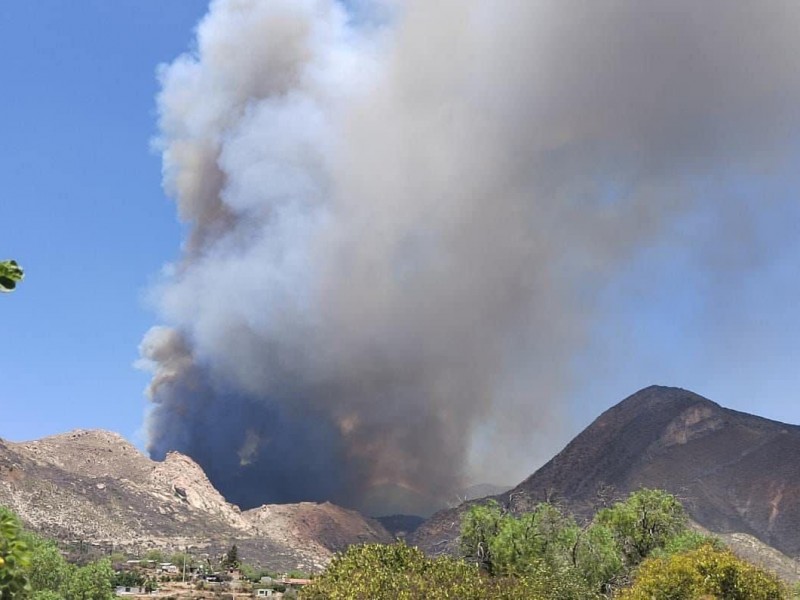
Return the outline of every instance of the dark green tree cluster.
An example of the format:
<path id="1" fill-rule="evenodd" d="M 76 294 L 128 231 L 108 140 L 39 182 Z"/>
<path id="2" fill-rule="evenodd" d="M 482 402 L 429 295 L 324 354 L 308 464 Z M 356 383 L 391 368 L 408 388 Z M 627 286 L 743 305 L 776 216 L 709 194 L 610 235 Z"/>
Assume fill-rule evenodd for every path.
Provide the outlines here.
<path id="1" fill-rule="evenodd" d="M 687 527 L 688 519 L 680 502 L 672 495 L 660 490 L 643 489 L 631 494 L 626 501 L 617 503 L 612 507 L 603 509 L 597 513 L 594 524 L 605 527 L 613 534 L 625 564 L 630 565 L 637 565 L 654 551 L 665 549 L 671 542 L 688 533 Z"/>
<path id="2" fill-rule="evenodd" d="M 692 600 L 698 598 L 733 600 L 780 600 L 787 597 L 787 590 L 776 577 L 737 558 L 717 540 L 700 534 L 688 528 L 688 519 L 680 502 L 672 495 L 660 490 L 643 489 L 633 493 L 624 501 L 599 511 L 590 523 L 582 527 L 551 504 L 540 504 L 532 512 L 516 517 L 504 511 L 499 504 L 493 502 L 471 508 L 462 521 L 462 551 L 465 557 L 479 563 L 487 573 L 496 576 L 526 577 L 536 582 L 547 582 L 543 597 L 564 600 L 612 597 L 628 600 Z"/>
<path id="3" fill-rule="evenodd" d="M 100 560 L 80 567 L 68 563 L 54 543 L 22 529 L 18 519 L 7 509 L 0 507 L 0 554 L 3 558 L 3 563 L 0 567 L 0 599 L 65 600 L 110 600 L 113 596 L 114 573 L 109 560 Z"/>
<path id="4" fill-rule="evenodd" d="M 471 507 L 462 519 L 461 558 L 440 557 L 433 559 L 404 544 L 355 546 L 335 558 L 325 572 L 303 594 L 303 598 L 339 600 L 451 599 L 466 600 L 493 598 L 504 600 L 584 600 L 616 598 L 623 600 L 691 600 L 699 598 L 741 600 L 781 600 L 787 597 L 784 586 L 774 577 L 736 558 L 719 542 L 688 529 L 688 521 L 683 508 L 674 496 L 658 490 L 642 489 L 624 501 L 599 511 L 591 522 L 582 526 L 552 504 L 544 503 L 517 517 L 494 501 Z"/>
<path id="5" fill-rule="evenodd" d="M 221 566 L 225 569 L 233 569 L 238 568 L 240 563 L 239 561 L 238 548 L 236 544 L 233 544 L 229 550 L 226 553 L 221 562 Z"/>
<path id="6" fill-rule="evenodd" d="M 462 523 L 461 550 L 464 557 L 477 564 L 492 577 L 523 577 L 542 582 L 552 598 L 592 598 L 602 591 L 603 584 L 613 579 L 621 567 L 621 560 L 615 549 L 615 540 L 611 531 L 601 524 L 593 524 L 587 528 L 580 528 L 574 519 L 564 514 L 552 504 L 544 503 L 537 506 L 530 512 L 517 517 L 507 513 L 495 500 L 483 505 L 474 507 L 465 514 Z"/>
<path id="7" fill-rule="evenodd" d="M 335 557 L 323 575 L 315 579 L 302 593 L 303 600 L 412 600 L 424 598 L 430 600 L 456 599 L 461 600 L 483 600 L 487 598 L 495 598 L 505 600 L 544 600 L 545 596 L 535 594 L 526 585 L 525 581 L 506 578 L 491 578 L 482 573 L 476 565 L 448 557 L 428 558 L 418 549 L 401 542 L 392 545 L 370 544 L 350 547 L 345 553 Z"/>
<path id="8" fill-rule="evenodd" d="M 143 587 L 147 580 L 142 573 L 135 571 L 121 571 L 117 573 L 116 572 L 112 582 L 114 587 L 120 586 L 125 587 Z"/>

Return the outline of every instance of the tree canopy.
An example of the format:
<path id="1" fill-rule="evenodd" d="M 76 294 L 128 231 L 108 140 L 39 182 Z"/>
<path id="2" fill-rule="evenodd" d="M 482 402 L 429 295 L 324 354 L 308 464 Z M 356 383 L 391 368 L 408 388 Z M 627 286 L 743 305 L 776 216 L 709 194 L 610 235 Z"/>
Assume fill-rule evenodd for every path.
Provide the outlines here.
<path id="1" fill-rule="evenodd" d="M 633 585 L 618 595 L 619 600 L 649 600 L 653 599 L 692 600 L 699 598 L 717 598 L 727 600 L 781 600 L 786 598 L 786 589 L 776 577 L 738 558 L 731 552 L 711 544 L 705 544 L 700 547 L 690 551 L 667 556 L 647 558 L 636 572 Z"/>
<path id="2" fill-rule="evenodd" d="M 17 517 L 7 509 L 0 507 L 0 600 L 31 598 L 35 600 L 112 600 L 114 574 L 109 560 L 101 560 L 79 567 L 68 563 L 58 549 L 55 543 L 23 529 Z"/>
<path id="3" fill-rule="evenodd" d="M 471 506 L 462 517 L 460 557 L 428 557 L 420 550 L 401 543 L 390 545 L 372 544 L 352 547 L 335 557 L 325 572 L 303 591 L 303 598 L 314 600 L 411 600 L 416 598 L 474 600 L 489 598 L 509 600 L 686 600 L 698 598 L 717 598 L 723 600 L 783 600 L 788 592 L 775 577 L 735 557 L 720 542 L 689 529 L 686 515 L 678 499 L 664 491 L 641 489 L 620 502 L 599 511 L 591 521 L 581 524 L 554 504 L 542 503 L 526 514 L 513 515 L 495 500 Z"/>
<path id="4" fill-rule="evenodd" d="M 303 590 L 303 600 L 415 600 L 421 598 L 429 600 L 484 600 L 488 598 L 507 600 L 546 600 L 557 597 L 550 594 L 551 588 L 544 593 L 539 581 L 525 577 L 488 577 L 482 574 L 478 566 L 450 557 L 428 558 L 422 551 L 399 542 L 391 545 L 369 544 L 350 547 L 346 552 L 335 557 L 323 575 L 317 578 Z"/>
<path id="5" fill-rule="evenodd" d="M 724 571 L 731 569 L 733 555 L 726 551 L 720 542 L 689 529 L 686 513 L 676 497 L 662 490 L 642 489 L 630 494 L 628 498 L 598 512 L 591 521 L 581 526 L 553 504 L 543 503 L 516 517 L 495 501 L 472 506 L 462 518 L 461 552 L 464 558 L 478 565 L 492 577 L 523 577 L 537 584 L 546 598 L 572 600 L 606 597 L 639 582 L 643 572 L 650 590 L 630 599 L 659 598 L 680 600 L 684 596 L 661 595 L 655 591 L 665 580 L 654 577 L 661 564 L 696 562 L 707 577 L 724 579 Z M 735 582 L 777 582 L 774 577 L 740 560 L 741 577 Z M 738 596 L 723 595 L 716 597 L 737 600 Z M 784 593 L 778 583 L 776 589 L 776 594 Z M 764 598 L 783 598 L 779 595 Z"/>
<path id="6" fill-rule="evenodd" d="M 630 565 L 636 565 L 656 549 L 664 548 L 669 541 L 687 530 L 688 520 L 682 505 L 675 496 L 661 490 L 642 489 L 631 494 L 625 501 L 617 503 L 611 507 L 600 510 L 595 517 L 595 522 L 607 527 L 612 531 L 626 562 Z"/>

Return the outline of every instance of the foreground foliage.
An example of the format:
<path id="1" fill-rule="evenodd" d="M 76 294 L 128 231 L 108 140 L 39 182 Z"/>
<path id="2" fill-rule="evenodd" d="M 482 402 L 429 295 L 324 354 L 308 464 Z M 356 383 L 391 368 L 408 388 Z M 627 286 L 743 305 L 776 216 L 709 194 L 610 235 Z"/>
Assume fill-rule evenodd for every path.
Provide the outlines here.
<path id="1" fill-rule="evenodd" d="M 471 507 L 462 518 L 461 559 L 447 557 L 431 558 L 404 544 L 355 546 L 333 559 L 327 570 L 302 593 L 305 600 L 407 600 L 416 599 L 585 600 L 614 598 L 618 600 L 686 600 L 698 598 L 733 600 L 782 600 L 788 596 L 777 578 L 737 558 L 718 541 L 688 529 L 688 520 L 678 499 L 664 491 L 642 489 L 624 501 L 599 511 L 592 521 L 582 526 L 551 503 L 544 503 L 517 517 L 493 501 Z"/>
<path id="2" fill-rule="evenodd" d="M 621 567 L 612 532 L 602 525 L 594 525 L 585 529 L 580 528 L 573 518 L 565 515 L 555 505 L 544 503 L 536 506 L 534 510 L 519 517 L 509 514 L 494 500 L 486 504 L 472 507 L 462 520 L 461 552 L 464 557 L 477 564 L 491 576 L 522 578 L 545 582 L 542 587 L 550 590 L 550 598 L 590 598 L 598 594 L 606 581 L 614 577 Z"/>
<path id="3" fill-rule="evenodd" d="M 789 595 L 779 579 L 736 557 L 718 541 L 688 529 L 684 509 L 673 496 L 658 490 L 640 490 L 624 501 L 599 511 L 592 521 L 582 526 L 552 504 L 542 503 L 526 514 L 514 516 L 494 501 L 472 507 L 462 519 L 461 558 L 445 557 L 429 558 L 420 550 L 401 543 L 353 546 L 333 559 L 327 570 L 302 592 L 303 600 L 484 600 L 596 600 L 612 598 L 619 600 L 785 600 Z M 102 560 L 80 567 L 67 563 L 55 544 L 23 530 L 14 514 L 0 507 L 0 600 L 15 598 L 38 600 L 111 600 L 115 578 L 110 561 Z M 229 563 L 239 560 L 234 546 L 228 554 Z"/>
<path id="4" fill-rule="evenodd" d="M 8 510 L 0 507 L 0 556 L 2 560 L 0 567 L 0 599 L 67 600 L 110 600 L 113 596 L 114 573 L 109 560 L 100 560 L 80 567 L 67 563 L 55 543 L 23 530 L 17 518 Z"/>
<path id="5" fill-rule="evenodd" d="M 777 578 L 736 557 L 731 551 L 706 544 L 697 549 L 670 556 L 651 558 L 643 562 L 637 572 L 633 585 L 618 595 L 619 600 L 650 600 L 654 599 L 691 600 L 698 598 L 718 598 L 728 600 L 781 600 L 787 597 L 784 587 Z"/>
<path id="6" fill-rule="evenodd" d="M 28 583 L 27 570 L 30 560 L 30 555 L 27 546 L 20 536 L 20 528 L 18 520 L 9 512 L 0 512 L 0 599 L 5 600 L 21 596 L 31 589 Z"/>
<path id="7" fill-rule="evenodd" d="M 471 598 L 476 597 L 472 589 L 481 582 L 478 569 L 449 559 L 430 560 L 418 549 L 409 547 L 402 543 L 392 545 L 372 544 L 351 547 L 343 554 L 335 557 L 323 575 L 303 591 L 303 598 L 318 600 L 373 599 L 378 600 L 384 598 L 409 599 L 419 597 L 427 590 L 441 595 L 429 597 L 456 597 Z"/>
<path id="8" fill-rule="evenodd" d="M 656 550 L 665 548 L 671 540 L 686 532 L 688 520 L 682 506 L 675 496 L 660 490 L 643 489 L 631 494 L 626 501 L 616 503 L 613 507 L 600 510 L 594 519 L 596 523 L 606 526 L 613 532 L 623 559 L 629 565 L 636 565 Z"/>
<path id="9" fill-rule="evenodd" d="M 534 576 L 541 578 L 543 574 L 566 590 L 552 597 L 586 598 L 609 593 L 627 582 L 630 570 L 654 551 L 664 551 L 673 540 L 687 534 L 687 518 L 680 503 L 673 496 L 663 491 L 644 489 L 634 493 L 626 500 L 600 511 L 589 525 L 580 527 L 572 516 L 566 515 L 557 507 L 549 503 L 538 504 L 531 512 L 518 516 L 509 513 L 495 501 L 471 507 L 462 520 L 461 550 L 464 557 L 477 563 L 491 576 Z"/>
<path id="10" fill-rule="evenodd" d="M 4 260 L 0 262 L 0 292 L 12 292 L 16 287 L 17 283 L 21 281 L 24 277 L 23 269 L 13 260 Z"/>
<path id="11" fill-rule="evenodd" d="M 527 575 L 519 577 L 490 577 L 481 571 L 477 565 L 448 557 L 428 558 L 419 550 L 400 542 L 392 545 L 372 544 L 353 546 L 333 560 L 326 571 L 304 590 L 302 596 L 304 600 L 413 600 L 423 598 L 431 600 L 457 599 L 462 600 L 482 600 L 488 598 L 507 600 L 539 600 L 578 597 L 562 594 L 572 587 L 570 583 L 556 580 L 544 564 L 532 565 Z"/>

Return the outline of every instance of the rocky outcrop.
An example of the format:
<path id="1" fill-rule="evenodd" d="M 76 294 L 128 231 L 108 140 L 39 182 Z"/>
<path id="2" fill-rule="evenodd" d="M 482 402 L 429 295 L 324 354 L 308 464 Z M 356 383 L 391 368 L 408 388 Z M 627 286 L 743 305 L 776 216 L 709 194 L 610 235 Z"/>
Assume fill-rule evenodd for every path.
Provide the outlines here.
<path id="1" fill-rule="evenodd" d="M 292 540 L 305 540 L 304 552 L 314 556 L 329 556 L 334 552 L 343 551 L 352 544 L 373 542 L 392 543 L 393 536 L 376 520 L 365 518 L 357 512 L 345 509 L 327 502 L 323 503 L 302 502 L 304 503 L 281 505 L 266 505 L 243 512 L 243 516 L 252 526 L 257 535 L 288 543 Z M 315 566 L 322 568 L 321 564 Z"/>
<path id="2" fill-rule="evenodd" d="M 189 509 L 208 515 L 212 515 L 222 521 L 238 529 L 249 530 L 249 524 L 242 516 L 240 509 L 226 500 L 213 486 L 200 466 L 188 457 L 177 452 L 169 452 L 163 462 L 156 463 L 154 467 L 149 474 L 149 480 L 159 488 L 177 500 L 186 504 Z"/>
<path id="3" fill-rule="evenodd" d="M 169 549 L 188 549 L 197 554 L 219 555 L 236 542 L 243 558 L 280 571 L 296 569 L 320 570 L 335 552 L 354 542 L 388 541 L 392 538 L 381 525 L 354 512 L 329 504 L 302 503 L 294 505 L 266 506 L 243 513 L 216 490 L 200 466 L 188 457 L 176 452 L 169 453 L 163 462 L 152 461 L 119 435 L 105 431 L 84 431 L 80 430 L 23 443 L 0 442 L 0 505 L 10 506 L 29 527 L 63 542 L 92 546 L 99 551 L 119 549 L 135 553 L 154 547 Z"/>

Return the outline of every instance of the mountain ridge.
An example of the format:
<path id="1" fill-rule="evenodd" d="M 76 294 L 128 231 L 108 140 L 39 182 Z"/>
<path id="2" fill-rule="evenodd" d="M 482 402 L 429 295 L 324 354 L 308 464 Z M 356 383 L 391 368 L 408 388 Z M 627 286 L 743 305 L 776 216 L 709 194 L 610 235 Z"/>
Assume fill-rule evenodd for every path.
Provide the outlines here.
<path id="1" fill-rule="evenodd" d="M 555 501 L 582 519 L 587 519 L 599 508 L 641 487 L 662 488 L 678 496 L 695 522 L 710 531 L 728 536 L 735 534 L 747 535 L 791 557 L 800 553 L 800 461 L 800 427 L 729 409 L 690 391 L 675 387 L 650 386 L 631 395 L 602 413 L 548 462 L 508 492 L 492 496 L 515 513 L 523 513 L 542 501 Z M 434 554 L 454 550 L 458 535 L 460 515 L 472 503 L 466 503 L 457 508 L 440 511 L 420 526 L 410 537 L 411 542 Z"/>
<path id="2" fill-rule="evenodd" d="M 27 526 L 45 535 L 65 542 L 76 541 L 93 545 L 101 552 L 110 547 L 136 553 L 152 548 L 190 548 L 196 553 L 218 555 L 236 542 L 242 557 L 277 570 L 321 570 L 335 552 L 352 543 L 367 541 L 391 542 L 392 537 L 378 522 L 329 503 L 304 503 L 242 511 L 223 497 L 211 483 L 202 468 L 190 458 L 177 452 L 169 452 L 163 461 L 152 461 L 117 433 L 101 430 L 76 430 L 27 442 L 0 441 L 0 503 L 14 510 Z M 273 510 L 269 528 L 258 516 L 258 510 Z"/>
<path id="3" fill-rule="evenodd" d="M 217 555 L 236 542 L 243 557 L 277 570 L 321 570 L 333 554 L 356 542 L 392 542 L 394 530 L 406 532 L 408 542 L 432 554 L 455 551 L 462 512 L 478 499 L 436 513 L 415 530 L 415 517 L 396 515 L 380 521 L 329 503 L 304 502 L 286 505 L 267 505 L 244 511 L 224 498 L 195 461 L 179 452 L 169 452 L 163 461 L 153 461 L 118 434 L 102 430 L 77 430 L 27 442 L 0 441 L 0 503 L 17 512 L 26 524 L 45 535 L 64 541 L 79 540 L 101 548 L 112 547 L 136 553 L 152 548 L 190 548 L 193 552 Z M 598 509 L 641 487 L 663 488 L 678 496 L 697 526 L 717 534 L 749 558 L 764 557 L 774 568 L 789 572 L 793 568 L 784 555 L 800 555 L 800 433 L 800 427 L 729 409 L 688 390 L 650 385 L 606 410 L 544 465 L 510 490 L 492 496 L 514 513 L 523 513 L 542 501 L 555 501 L 584 521 Z"/>

